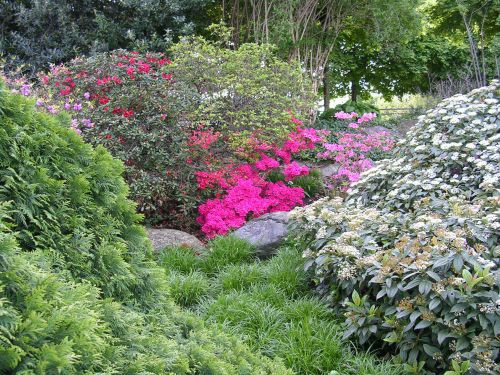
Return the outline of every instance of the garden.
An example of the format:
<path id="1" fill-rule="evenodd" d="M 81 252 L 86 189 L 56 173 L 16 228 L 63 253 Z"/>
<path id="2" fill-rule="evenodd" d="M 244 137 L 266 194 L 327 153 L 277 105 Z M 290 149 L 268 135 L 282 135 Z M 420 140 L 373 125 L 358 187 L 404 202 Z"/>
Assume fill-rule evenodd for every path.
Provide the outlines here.
<path id="1" fill-rule="evenodd" d="M 500 373 L 500 282 L 499 265 L 500 91 L 496 3 L 492 0 L 350 1 L 181 0 L 142 2 L 0 1 L 4 21 L 0 25 L 0 374 L 185 374 L 468 375 Z"/>

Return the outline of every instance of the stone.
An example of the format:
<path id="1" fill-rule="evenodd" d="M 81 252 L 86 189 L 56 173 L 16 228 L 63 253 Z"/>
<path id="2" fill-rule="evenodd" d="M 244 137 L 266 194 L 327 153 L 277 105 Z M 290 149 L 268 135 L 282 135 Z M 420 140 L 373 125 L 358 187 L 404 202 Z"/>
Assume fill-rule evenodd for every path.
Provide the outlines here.
<path id="1" fill-rule="evenodd" d="M 147 228 L 148 236 L 152 243 L 153 247 L 155 251 L 160 251 L 167 247 L 186 247 L 191 248 L 197 250 L 204 250 L 205 248 L 204 244 L 200 240 L 194 236 L 188 233 L 179 230 L 169 229 L 157 229 Z"/>
<path id="2" fill-rule="evenodd" d="M 250 221 L 240 228 L 233 232 L 233 236 L 247 241 L 256 247 L 256 254 L 258 257 L 263 259 L 268 258 L 274 254 L 274 250 L 280 245 L 288 234 L 288 226 L 289 212 L 275 212 L 273 213 L 266 214 L 256 219 Z"/>
<path id="3" fill-rule="evenodd" d="M 340 168 L 340 164 L 329 164 L 319 168 L 324 178 L 330 177 L 338 172 L 339 168 Z"/>
<path id="4" fill-rule="evenodd" d="M 367 127 L 362 130 L 367 134 L 371 134 L 381 132 L 387 132 L 391 133 L 393 132 L 389 129 L 383 126 L 379 126 L 379 125 L 377 126 Z"/>

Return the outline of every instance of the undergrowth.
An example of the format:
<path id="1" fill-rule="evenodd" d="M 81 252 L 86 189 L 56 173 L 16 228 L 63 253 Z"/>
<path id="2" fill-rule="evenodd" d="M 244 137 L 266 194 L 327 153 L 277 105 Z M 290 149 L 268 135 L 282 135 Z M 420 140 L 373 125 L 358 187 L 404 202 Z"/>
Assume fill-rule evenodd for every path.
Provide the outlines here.
<path id="1" fill-rule="evenodd" d="M 208 322 L 219 326 L 223 331 L 241 337 L 250 348 L 271 358 L 278 357 L 284 359 L 285 365 L 299 374 L 394 375 L 403 373 L 399 367 L 389 362 L 380 360 L 372 354 L 357 351 L 350 343 L 342 339 L 343 330 L 342 325 L 343 318 L 334 314 L 323 302 L 309 292 L 301 255 L 293 244 L 287 244 L 271 259 L 262 261 L 253 257 L 253 250 L 246 242 L 228 236 L 215 238 L 208 246 L 208 251 L 200 255 L 188 249 L 166 249 L 160 253 L 160 264 L 166 269 L 174 300 L 178 303 L 185 306 Z"/>

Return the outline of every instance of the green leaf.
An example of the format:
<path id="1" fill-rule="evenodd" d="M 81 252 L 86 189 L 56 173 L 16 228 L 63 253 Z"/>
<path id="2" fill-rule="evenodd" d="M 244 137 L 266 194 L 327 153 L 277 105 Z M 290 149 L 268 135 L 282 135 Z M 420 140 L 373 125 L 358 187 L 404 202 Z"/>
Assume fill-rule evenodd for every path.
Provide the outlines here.
<path id="1" fill-rule="evenodd" d="M 415 330 L 419 329 L 423 329 L 428 327 L 433 324 L 432 323 L 431 321 L 422 321 L 415 326 Z"/>
<path id="2" fill-rule="evenodd" d="M 423 344 L 424 351 L 430 356 L 432 356 L 437 353 L 440 353 L 440 350 L 437 348 L 433 346 L 427 344 Z"/>
<path id="3" fill-rule="evenodd" d="M 354 303 L 356 306 L 360 306 L 361 302 L 361 299 L 357 291 L 355 289 L 352 294 L 352 299 Z"/>
<path id="4" fill-rule="evenodd" d="M 438 342 L 441 345 L 448 336 L 449 338 L 449 331 L 445 329 L 443 329 L 438 332 L 438 338 L 437 336 Z"/>
<path id="5" fill-rule="evenodd" d="M 429 310 L 433 310 L 441 304 L 441 301 L 437 298 L 435 298 L 431 300 L 429 304 Z"/>

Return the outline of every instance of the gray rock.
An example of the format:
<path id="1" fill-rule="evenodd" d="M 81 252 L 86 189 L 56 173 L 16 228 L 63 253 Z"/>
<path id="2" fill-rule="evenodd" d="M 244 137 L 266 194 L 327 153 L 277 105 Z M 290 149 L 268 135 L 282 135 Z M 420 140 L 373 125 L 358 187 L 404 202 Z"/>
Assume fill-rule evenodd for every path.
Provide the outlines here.
<path id="1" fill-rule="evenodd" d="M 329 177 L 337 173 L 340 167 L 340 164 L 328 164 L 330 165 L 326 165 L 319 168 L 324 178 Z"/>
<path id="2" fill-rule="evenodd" d="M 381 126 L 377 125 L 379 126 L 375 126 L 364 128 L 363 131 L 368 134 L 371 134 L 384 131 L 386 132 L 393 133 L 391 130 L 385 127 Z"/>
<path id="3" fill-rule="evenodd" d="M 256 219 L 249 221 L 245 225 L 234 232 L 233 236 L 247 241 L 256 247 L 257 256 L 261 258 L 267 258 L 273 255 L 274 251 L 282 242 L 288 233 L 288 226 L 289 212 L 275 212 L 273 213 L 266 214 Z"/>
<path id="4" fill-rule="evenodd" d="M 194 236 L 188 233 L 182 231 L 171 229 L 154 229 L 148 228 L 147 230 L 148 236 L 152 243 L 155 251 L 159 251 L 164 249 L 166 247 L 185 247 L 192 248 L 196 250 L 204 250 L 205 248 L 204 244 L 198 239 Z"/>

